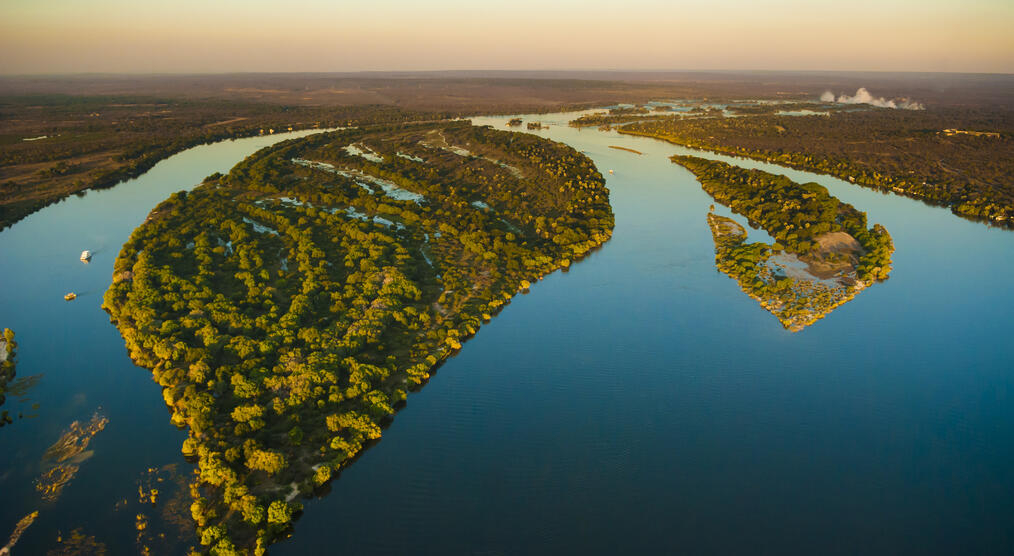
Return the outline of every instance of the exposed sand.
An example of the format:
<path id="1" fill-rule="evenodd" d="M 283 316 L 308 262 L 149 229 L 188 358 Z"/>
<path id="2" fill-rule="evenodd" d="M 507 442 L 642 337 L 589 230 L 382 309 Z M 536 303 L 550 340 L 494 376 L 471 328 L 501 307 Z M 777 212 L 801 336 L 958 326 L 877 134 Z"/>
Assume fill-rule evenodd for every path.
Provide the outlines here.
<path id="1" fill-rule="evenodd" d="M 746 236 L 746 230 L 740 224 L 729 218 L 717 215 L 709 212 L 708 217 L 709 224 L 712 226 L 712 230 L 718 237 L 733 236 Z"/>
<path id="2" fill-rule="evenodd" d="M 843 232 L 828 232 L 816 238 L 817 242 L 820 246 L 821 253 L 843 253 L 845 252 L 862 254 L 864 251 L 861 245 L 854 237 L 847 233 Z"/>
<path id="3" fill-rule="evenodd" d="M 819 247 L 805 257 L 800 257 L 808 266 L 808 271 L 814 276 L 820 279 L 827 279 L 852 272 L 861 257 L 865 252 L 857 240 L 849 234 L 844 232 L 829 232 L 815 238 Z"/>

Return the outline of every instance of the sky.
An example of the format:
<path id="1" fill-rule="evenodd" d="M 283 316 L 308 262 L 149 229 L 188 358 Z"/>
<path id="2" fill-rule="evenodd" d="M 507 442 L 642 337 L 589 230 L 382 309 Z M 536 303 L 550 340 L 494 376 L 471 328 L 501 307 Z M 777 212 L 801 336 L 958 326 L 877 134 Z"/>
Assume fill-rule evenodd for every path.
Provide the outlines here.
<path id="1" fill-rule="evenodd" d="M 143 0 L 0 0 L 0 74 L 291 72 L 505 69 L 563 70 L 568 69 L 678 70 L 683 69 L 912 71 L 1014 73 L 1014 0 L 774 0 L 719 0 L 684 2 L 680 0 L 515 0 L 511 1 L 411 0 L 174 0 L 168 3 Z"/>

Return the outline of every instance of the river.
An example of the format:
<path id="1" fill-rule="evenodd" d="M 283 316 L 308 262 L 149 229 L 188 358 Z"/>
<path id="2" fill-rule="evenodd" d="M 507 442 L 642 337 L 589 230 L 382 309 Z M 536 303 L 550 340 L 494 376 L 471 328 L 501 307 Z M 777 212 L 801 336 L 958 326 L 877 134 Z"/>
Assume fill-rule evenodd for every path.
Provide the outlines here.
<path id="1" fill-rule="evenodd" d="M 477 333 L 399 413 L 381 441 L 341 474 L 326 497 L 309 501 L 291 539 L 272 547 L 272 554 L 349 553 L 353 554 L 762 553 L 1009 553 L 1014 546 L 1014 341 L 1013 233 L 969 221 L 911 199 L 866 190 L 836 179 L 744 160 L 735 163 L 782 173 L 798 181 L 817 181 L 888 228 L 897 246 L 890 280 L 875 285 L 803 332 L 791 333 L 715 268 L 712 238 L 704 216 L 712 202 L 688 171 L 667 161 L 668 155 L 692 151 L 658 141 L 566 126 L 574 114 L 531 115 L 551 127 L 534 133 L 572 145 L 592 158 L 608 180 L 616 223 L 612 241 L 569 270 L 545 277 Z M 20 410 L 37 401 L 37 416 L 0 429 L 0 534 L 33 508 L 42 513 L 17 546 L 22 553 L 43 552 L 59 532 L 81 527 L 117 553 L 132 553 L 138 484 L 148 468 L 174 463 L 189 472 L 178 451 L 185 434 L 171 426 L 157 385 L 127 358 L 122 340 L 99 306 L 118 248 L 152 207 L 171 193 L 234 164 L 276 136 L 202 146 L 169 158 L 136 180 L 46 208 L 0 234 L 3 287 L 0 291 L 0 324 L 18 332 L 18 376 L 43 375 L 25 403 L 10 398 L 3 408 Z M 42 453 L 74 419 L 87 419 L 99 406 L 111 422 L 88 446 L 93 453 L 55 504 L 41 505 L 31 486 Z M 505 130 L 508 116 L 473 120 Z M 97 251 L 89 266 L 76 261 L 82 248 Z M 73 303 L 61 299 L 70 290 L 80 295 Z M 646 154 L 610 149 L 614 144 Z"/>

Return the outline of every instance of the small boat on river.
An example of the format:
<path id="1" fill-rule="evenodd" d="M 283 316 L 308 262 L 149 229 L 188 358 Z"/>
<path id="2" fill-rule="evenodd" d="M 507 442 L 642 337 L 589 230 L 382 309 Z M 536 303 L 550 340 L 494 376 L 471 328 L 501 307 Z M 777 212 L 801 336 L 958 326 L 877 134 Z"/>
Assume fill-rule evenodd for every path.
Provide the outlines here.
<path id="1" fill-rule="evenodd" d="M 75 300 L 77 296 L 74 292 L 70 292 L 65 295 L 64 298 L 66 301 L 70 301 Z"/>
<path id="2" fill-rule="evenodd" d="M 90 262 L 92 255 L 91 251 L 87 250 L 83 250 L 80 256 L 80 260 L 83 262 Z"/>

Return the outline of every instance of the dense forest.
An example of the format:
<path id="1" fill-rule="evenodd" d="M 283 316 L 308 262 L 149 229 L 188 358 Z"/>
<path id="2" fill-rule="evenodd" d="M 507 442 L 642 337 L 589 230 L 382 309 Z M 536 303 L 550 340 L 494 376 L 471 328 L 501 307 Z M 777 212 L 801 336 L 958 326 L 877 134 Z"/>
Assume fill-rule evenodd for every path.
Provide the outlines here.
<path id="1" fill-rule="evenodd" d="M 841 111 L 822 116 L 784 116 L 764 115 L 734 118 L 668 118 L 628 124 L 620 129 L 621 133 L 657 137 L 680 145 L 766 161 L 790 167 L 831 175 L 865 186 L 906 195 L 949 207 L 956 215 L 1010 225 L 1014 222 L 1014 124 L 1006 110 L 939 108 L 933 110 L 866 109 L 857 111 Z M 961 133 L 956 131 L 989 132 L 985 134 Z"/>
<path id="2" fill-rule="evenodd" d="M 613 221 L 604 180 L 588 158 L 566 146 L 533 136 L 471 126 L 466 122 L 361 127 L 287 141 L 250 156 L 227 175 L 213 175 L 191 193 L 178 193 L 157 207 L 121 249 L 104 305 L 121 332 L 132 359 L 153 371 L 175 424 L 190 431 L 182 450 L 198 462 L 198 473 L 191 487 L 193 516 L 201 544 L 216 554 L 259 552 L 288 533 L 302 497 L 323 486 L 380 434 L 409 391 L 422 385 L 438 365 L 518 293 L 545 274 L 570 265 L 610 237 Z"/>
<path id="3" fill-rule="evenodd" d="M 624 107 L 622 106 L 609 109 L 606 111 L 600 111 L 589 114 L 585 114 L 569 122 L 570 127 L 607 126 L 656 119 L 658 115 L 649 115 L 651 110 L 644 106 L 640 106 Z"/>
<path id="4" fill-rule="evenodd" d="M 746 217 L 752 225 L 763 229 L 776 240 L 776 244 L 748 243 L 746 230 L 733 220 L 713 214 L 707 215 L 716 245 L 716 264 L 719 270 L 736 279 L 747 294 L 756 299 L 779 319 L 785 327 L 795 331 L 818 320 L 871 284 L 888 278 L 894 245 L 887 230 L 879 224 L 867 229 L 866 214 L 830 195 L 824 187 L 816 183 L 798 184 L 785 177 L 692 156 L 673 156 L 672 160 L 693 172 L 709 195 L 736 213 Z M 786 271 L 789 260 L 807 264 L 808 271 L 794 269 L 791 277 Z"/>
<path id="5" fill-rule="evenodd" d="M 819 113 L 826 113 L 843 110 L 850 105 L 827 103 L 819 103 L 810 101 L 796 102 L 775 102 L 755 101 L 753 102 L 732 102 L 727 105 L 727 110 L 735 115 L 742 116 L 776 115 L 780 112 L 790 112 L 801 111 Z"/>

